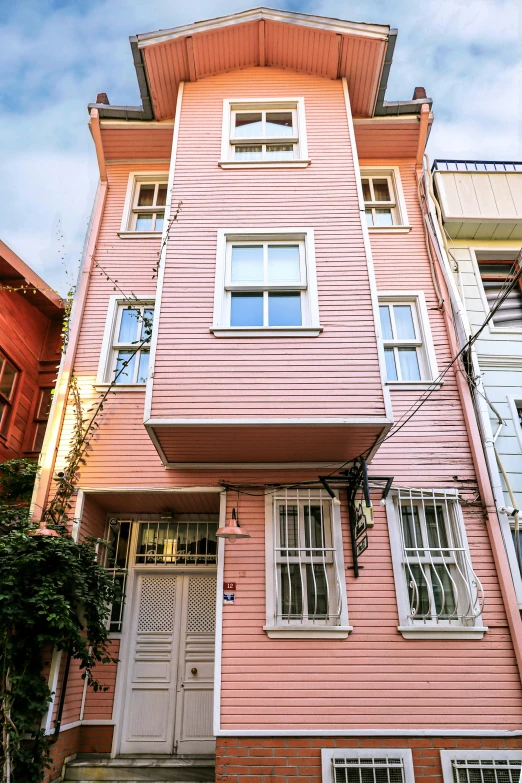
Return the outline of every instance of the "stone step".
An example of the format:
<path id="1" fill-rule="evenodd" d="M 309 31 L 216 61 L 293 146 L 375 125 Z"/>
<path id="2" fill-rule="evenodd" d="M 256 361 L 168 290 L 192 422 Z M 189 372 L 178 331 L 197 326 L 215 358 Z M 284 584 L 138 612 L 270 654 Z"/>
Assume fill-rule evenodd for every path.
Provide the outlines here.
<path id="1" fill-rule="evenodd" d="M 180 757 L 156 758 L 132 757 L 111 759 L 107 758 L 85 759 L 77 759 L 71 762 L 67 766 L 64 780 L 79 783 L 92 783 L 92 781 L 103 781 L 103 783 L 118 783 L 123 780 L 127 783 L 161 783 L 165 781 L 172 781 L 176 783 L 212 783 L 215 779 L 215 757 L 207 757 Z"/>

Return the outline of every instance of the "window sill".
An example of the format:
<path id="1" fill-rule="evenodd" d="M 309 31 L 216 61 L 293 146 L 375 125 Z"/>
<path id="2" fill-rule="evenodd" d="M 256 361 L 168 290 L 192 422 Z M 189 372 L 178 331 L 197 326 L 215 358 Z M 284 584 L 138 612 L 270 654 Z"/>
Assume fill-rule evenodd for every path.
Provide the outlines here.
<path id="1" fill-rule="evenodd" d="M 405 225 L 397 225 L 393 226 L 368 226 L 369 233 L 407 233 L 411 231 L 412 227 Z"/>
<path id="2" fill-rule="evenodd" d="M 146 391 L 146 384 L 117 384 L 112 386 L 111 392 L 122 391 Z M 105 391 L 111 387 L 111 384 L 107 383 L 95 383 L 92 387 L 96 390 Z"/>
<path id="3" fill-rule="evenodd" d="M 295 159 L 297 160 L 277 161 L 230 161 L 222 160 L 218 161 L 218 166 L 224 169 L 265 168 L 303 168 L 308 167 L 311 163 L 311 159 Z"/>
<path id="4" fill-rule="evenodd" d="M 407 626 L 398 626 L 399 631 L 406 639 L 444 639 L 448 638 L 455 639 L 481 639 L 488 630 L 488 627 L 484 626 L 436 626 L 425 625 L 417 627 L 409 625 Z"/>
<path id="5" fill-rule="evenodd" d="M 263 629 L 269 638 L 280 638 L 284 639 L 297 638 L 303 639 L 314 638 L 334 638 L 343 639 L 348 637 L 349 633 L 353 630 L 353 626 L 307 626 L 303 625 L 294 627 L 288 626 L 264 626 Z"/>
<path id="6" fill-rule="evenodd" d="M 252 327 L 248 328 L 238 327 L 213 327 L 208 330 L 213 333 L 215 337 L 223 337 L 227 338 L 240 337 L 316 337 L 322 332 L 322 327 L 304 327 L 284 327 L 280 328 L 274 327 Z"/>
<path id="7" fill-rule="evenodd" d="M 119 237 L 125 239 L 131 239 L 154 238 L 160 238 L 162 235 L 162 231 L 117 231 Z"/>
<path id="8" fill-rule="evenodd" d="M 444 381 L 431 381 L 411 381 L 407 382 L 401 381 L 387 381 L 386 384 L 390 389 L 403 390 L 427 390 L 438 389 L 442 387 Z"/>

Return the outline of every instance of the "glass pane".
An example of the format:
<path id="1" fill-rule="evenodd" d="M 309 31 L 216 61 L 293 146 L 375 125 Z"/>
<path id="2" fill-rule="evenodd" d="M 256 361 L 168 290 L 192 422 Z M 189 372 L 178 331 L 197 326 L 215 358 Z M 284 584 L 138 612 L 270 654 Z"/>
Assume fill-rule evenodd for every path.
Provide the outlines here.
<path id="1" fill-rule="evenodd" d="M 167 188 L 167 184 L 161 184 L 158 186 L 158 190 L 156 204 L 159 206 L 166 206 Z"/>
<path id="2" fill-rule="evenodd" d="M 122 310 L 122 314 L 118 338 L 118 342 L 123 343 L 132 343 L 137 341 L 140 328 L 140 312 L 138 309 L 129 307 Z"/>
<path id="3" fill-rule="evenodd" d="M 323 507 L 320 505 L 312 505 L 314 506 L 304 505 L 304 512 L 305 542 L 305 547 L 313 549 L 314 548 L 322 549 L 326 546 L 323 513 L 322 515 Z M 313 551 L 312 555 L 317 555 L 321 553 Z M 326 512 L 326 507 L 323 508 Z"/>
<path id="4" fill-rule="evenodd" d="M 52 389 L 42 389 L 39 404 L 37 415 L 37 419 L 47 419 L 49 415 L 50 408 L 52 401 Z"/>
<path id="5" fill-rule="evenodd" d="M 149 359 L 149 351 L 141 351 L 140 355 L 138 371 L 137 383 L 146 383 L 148 375 Z"/>
<path id="6" fill-rule="evenodd" d="M 263 293 L 231 293 L 231 307 L 230 326 L 249 327 L 263 326 Z"/>
<path id="7" fill-rule="evenodd" d="M 266 145 L 266 160 L 288 160 L 294 158 L 294 147 L 291 143 L 286 145 Z"/>
<path id="8" fill-rule="evenodd" d="M 149 342 L 152 332 L 154 309 L 152 308 L 145 308 L 143 312 L 142 318 L 141 329 L 141 340 L 147 339 Z"/>
<path id="9" fill-rule="evenodd" d="M 394 339 L 393 337 L 389 307 L 388 305 L 382 305 L 379 307 L 382 333 L 383 339 L 388 340 Z"/>
<path id="10" fill-rule="evenodd" d="M 388 381 L 394 381 L 398 380 L 396 364 L 395 363 L 395 357 L 393 349 L 387 347 L 384 352 L 385 353 L 386 371 L 386 376 Z"/>
<path id="11" fill-rule="evenodd" d="M 263 245 L 257 246 L 233 246 L 231 256 L 231 278 L 232 282 L 263 282 L 264 278 L 263 263 Z"/>
<path id="12" fill-rule="evenodd" d="M 152 222 L 153 218 L 152 215 L 146 214 L 138 214 L 136 221 L 136 231 L 152 231 Z"/>
<path id="13" fill-rule="evenodd" d="M 155 226 L 155 230 L 157 231 L 161 231 L 163 230 L 164 220 L 164 214 L 162 213 L 157 213 L 156 215 Z"/>
<path id="14" fill-rule="evenodd" d="M 371 193 L 370 189 L 369 180 L 367 179 L 362 179 L 362 184 L 363 198 L 365 202 L 370 201 L 371 201 Z"/>
<path id="15" fill-rule="evenodd" d="M 279 545 L 284 550 L 281 554 L 282 557 L 293 557 L 298 555 L 297 550 L 287 550 L 286 547 L 295 547 L 299 546 L 299 532 L 298 509 L 297 505 L 279 504 L 279 532 L 280 538 Z"/>
<path id="16" fill-rule="evenodd" d="M 275 282 L 286 281 L 291 282 L 301 282 L 299 245 L 294 245 L 281 246 L 271 245 L 268 248 L 268 282 Z"/>
<path id="17" fill-rule="evenodd" d="M 406 565 L 406 578 L 407 580 L 411 614 L 417 617 L 421 617 L 430 614 L 430 605 L 428 589 L 425 572 L 421 566 L 417 564 Z"/>
<path id="18" fill-rule="evenodd" d="M 365 212 L 367 225 L 371 226 L 374 224 L 373 221 L 373 213 L 372 209 L 366 209 Z"/>
<path id="19" fill-rule="evenodd" d="M 300 293 L 269 293 L 268 309 L 269 313 L 268 318 L 269 326 L 299 326 L 302 324 L 301 307 L 301 297 Z"/>
<path id="20" fill-rule="evenodd" d="M 300 619 L 302 614 L 302 606 L 303 590 L 302 575 L 298 564 L 282 563 L 280 566 L 281 590 L 281 614 L 284 619 Z"/>
<path id="21" fill-rule="evenodd" d="M 416 338 L 414 323 L 411 305 L 394 305 L 394 315 L 397 333 L 396 337 L 401 340 L 412 339 Z"/>
<path id="22" fill-rule="evenodd" d="M 235 118 L 235 137 L 260 137 L 262 134 L 262 116 L 260 112 L 253 113 L 236 113 Z"/>
<path id="23" fill-rule="evenodd" d="M 235 159 L 243 161 L 254 160 L 262 160 L 262 145 L 248 146 L 241 146 L 236 146 L 235 151 Z"/>
<path id="24" fill-rule="evenodd" d="M 292 118 L 292 114 L 291 110 L 286 112 L 266 112 L 266 135 L 270 137 L 274 137 L 293 136 Z"/>
<path id="25" fill-rule="evenodd" d="M 134 369 L 136 354 L 132 351 L 119 351 L 118 353 L 115 371 L 115 383 L 119 384 L 132 383 L 134 376 Z"/>
<path id="26" fill-rule="evenodd" d="M 155 184 L 148 184 L 146 185 L 141 185 L 140 188 L 139 195 L 137 203 L 138 206 L 145 206 L 143 207 L 153 206 L 154 200 Z"/>
<path id="27" fill-rule="evenodd" d="M 14 387 L 17 371 L 7 360 L 4 361 L 3 372 L 0 381 L 0 391 L 7 399 L 11 398 Z"/>
<path id="28" fill-rule="evenodd" d="M 33 451 L 41 451 L 46 430 L 47 422 L 38 422 L 36 428 L 34 440 L 33 445 Z"/>
<path id="29" fill-rule="evenodd" d="M 375 209 L 375 224 L 379 226 L 389 226 L 393 225 L 392 213 L 391 209 Z"/>
<path id="30" fill-rule="evenodd" d="M 418 506 L 409 504 L 401 504 L 401 512 L 402 524 L 405 546 L 407 548 L 418 548 L 422 547 L 422 537 Z M 411 552 L 409 556 L 415 556 L 416 553 Z"/>
<path id="31" fill-rule="evenodd" d="M 307 589 L 307 602 L 308 616 L 312 618 L 326 618 L 328 614 L 327 589 L 327 579 L 326 568 L 324 564 L 306 565 Z"/>
<path id="32" fill-rule="evenodd" d="M 453 585 L 448 571 L 444 565 L 436 565 L 431 567 L 432 586 L 436 613 L 444 617 L 452 615 L 455 611 L 456 605 Z"/>
<path id="33" fill-rule="evenodd" d="M 425 506 L 425 512 L 427 532 L 429 547 L 434 548 L 439 547 L 446 548 L 449 546 L 442 508 L 439 504 L 437 507 L 431 506 Z"/>
<path id="34" fill-rule="evenodd" d="M 391 201 L 390 193 L 387 179 L 373 179 L 374 201 Z"/>
<path id="35" fill-rule="evenodd" d="M 418 358 L 416 349 L 404 348 L 399 348 L 398 351 L 402 380 L 407 381 L 414 381 L 421 380 Z"/>

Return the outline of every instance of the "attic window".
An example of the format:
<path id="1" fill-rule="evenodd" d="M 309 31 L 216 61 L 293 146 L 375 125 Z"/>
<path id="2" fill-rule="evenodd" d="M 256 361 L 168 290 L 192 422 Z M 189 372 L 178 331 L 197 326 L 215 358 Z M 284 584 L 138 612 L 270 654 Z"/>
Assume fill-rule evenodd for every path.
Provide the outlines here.
<path id="1" fill-rule="evenodd" d="M 224 105 L 224 131 L 222 143 L 222 159 L 219 164 L 223 167 L 248 167 L 308 165 L 307 156 L 304 111 L 304 100 L 299 98 L 279 101 L 260 102 L 251 100 L 238 102 L 225 100 Z"/>

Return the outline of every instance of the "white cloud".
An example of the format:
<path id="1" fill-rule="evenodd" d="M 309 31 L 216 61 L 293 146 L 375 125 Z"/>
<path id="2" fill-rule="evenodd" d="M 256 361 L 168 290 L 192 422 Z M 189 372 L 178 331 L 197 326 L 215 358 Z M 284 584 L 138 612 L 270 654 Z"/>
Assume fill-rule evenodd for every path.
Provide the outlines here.
<path id="1" fill-rule="evenodd" d="M 3 12 L 5 20 L 0 26 L 2 45 L 0 49 L 0 147 L 2 154 L 0 181 L 0 236 L 50 283 L 66 291 L 64 264 L 75 274 L 97 180 L 97 168 L 87 123 L 86 105 L 98 92 L 107 91 L 112 103 L 139 103 L 138 91 L 127 36 L 239 11 L 249 5 L 242 0 L 197 0 L 189 5 L 160 0 L 137 3 L 133 0 L 21 0 Z M 434 101 L 436 119 L 429 144 L 430 156 L 522 159 L 521 89 L 522 77 L 522 13 L 518 0 L 376 0 L 280 0 L 281 7 L 354 20 L 389 24 L 400 29 L 387 96 L 388 100 L 410 98 L 414 87 L 423 84 Z"/>

